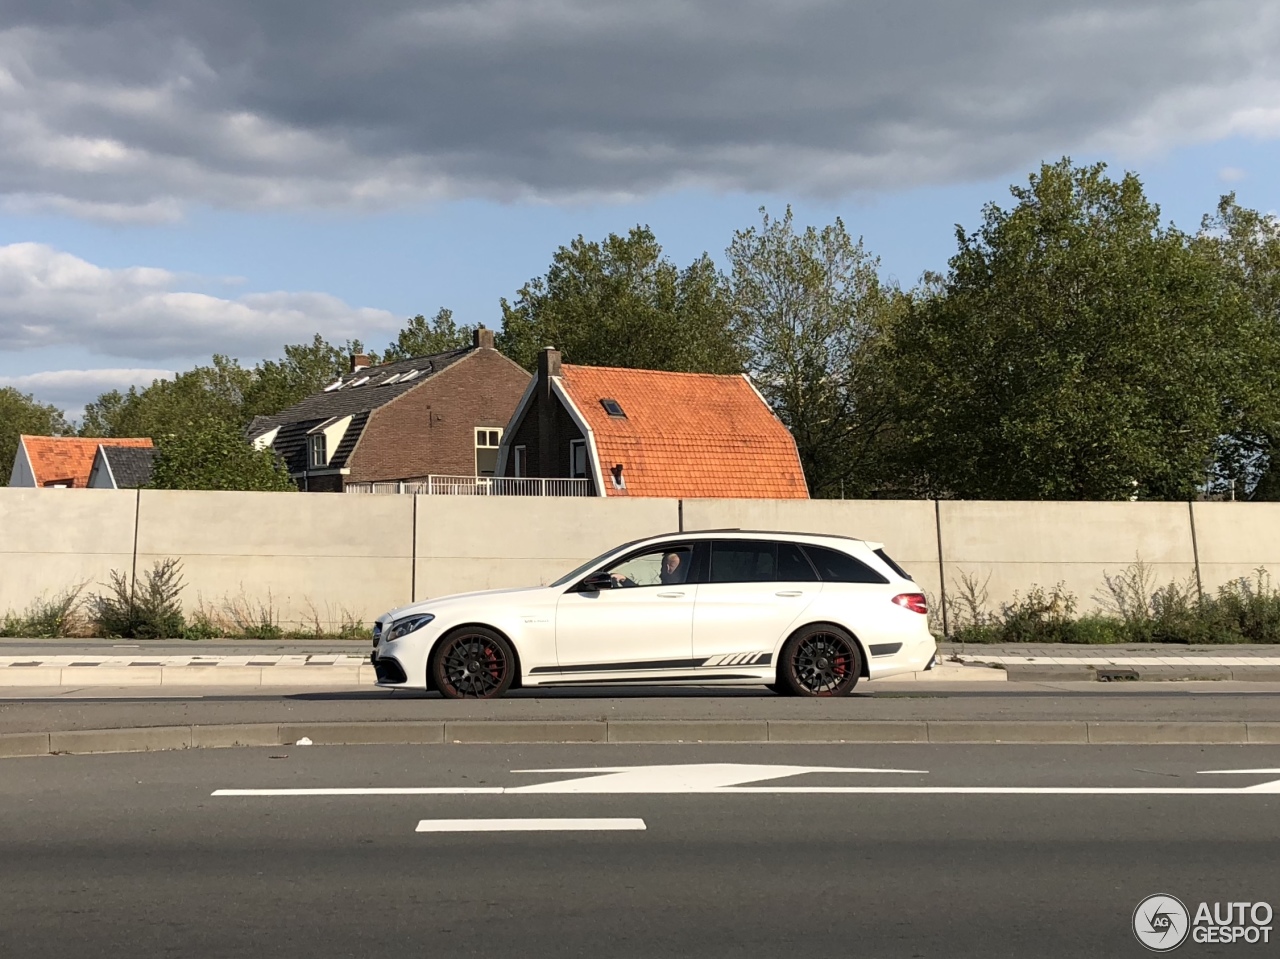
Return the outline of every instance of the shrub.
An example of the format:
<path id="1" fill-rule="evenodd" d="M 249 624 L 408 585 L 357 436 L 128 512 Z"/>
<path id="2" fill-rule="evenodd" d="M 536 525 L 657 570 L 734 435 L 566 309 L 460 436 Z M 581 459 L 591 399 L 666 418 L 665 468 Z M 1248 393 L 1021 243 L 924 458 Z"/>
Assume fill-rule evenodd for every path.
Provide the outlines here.
<path id="1" fill-rule="evenodd" d="M 140 589 L 121 572 L 113 569 L 110 574 L 109 592 L 93 596 L 94 620 L 102 636 L 144 639 L 182 638 L 186 626 L 179 597 L 184 587 L 181 577 L 181 562 L 173 557 L 156 562 L 151 570 L 146 571 Z"/>
<path id="2" fill-rule="evenodd" d="M 31 603 L 22 615 L 7 613 L 0 625 L 0 636 L 10 638 L 63 638 L 84 633 L 87 624 L 83 613 L 84 604 L 83 593 L 87 583 L 81 583 L 63 591 L 48 599 L 42 596 Z"/>

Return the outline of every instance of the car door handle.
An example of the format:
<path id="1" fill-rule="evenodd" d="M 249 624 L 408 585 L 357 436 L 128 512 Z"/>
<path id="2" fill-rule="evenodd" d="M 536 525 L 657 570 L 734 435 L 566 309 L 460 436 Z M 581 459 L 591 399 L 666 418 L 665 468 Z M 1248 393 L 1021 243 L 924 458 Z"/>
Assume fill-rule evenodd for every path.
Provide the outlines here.
<path id="1" fill-rule="evenodd" d="M 794 590 L 792 591 L 779 591 L 774 594 L 780 597 L 798 597 L 803 595 L 803 591 Z"/>
<path id="2" fill-rule="evenodd" d="M 679 598 L 685 595 L 683 592 L 662 592 L 657 594 L 660 598 Z"/>

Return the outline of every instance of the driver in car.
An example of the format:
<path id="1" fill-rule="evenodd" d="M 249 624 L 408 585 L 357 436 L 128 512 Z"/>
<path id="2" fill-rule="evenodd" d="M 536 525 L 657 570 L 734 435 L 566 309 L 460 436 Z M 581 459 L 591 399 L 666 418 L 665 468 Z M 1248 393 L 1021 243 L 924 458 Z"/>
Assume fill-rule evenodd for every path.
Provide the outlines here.
<path id="1" fill-rule="evenodd" d="M 675 552 L 668 552 L 663 556 L 659 576 L 659 585 L 666 585 L 683 584 L 687 576 L 687 566 L 683 565 L 682 554 Z M 617 573 L 613 575 L 615 587 L 621 588 L 641 586 L 626 574 Z"/>

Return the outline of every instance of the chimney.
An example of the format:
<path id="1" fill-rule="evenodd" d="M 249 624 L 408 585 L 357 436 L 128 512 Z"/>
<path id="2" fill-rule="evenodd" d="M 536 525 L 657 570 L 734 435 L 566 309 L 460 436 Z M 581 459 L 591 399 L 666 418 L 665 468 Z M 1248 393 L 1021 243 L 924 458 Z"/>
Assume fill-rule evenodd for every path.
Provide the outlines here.
<path id="1" fill-rule="evenodd" d="M 538 421 L 539 442 L 538 447 L 538 471 L 536 475 L 546 478 L 567 475 L 567 464 L 556 462 L 554 435 L 557 416 L 556 411 L 557 402 L 552 387 L 552 378 L 561 375 L 561 353 L 553 347 L 546 347 L 538 355 L 537 381 Z"/>
<path id="2" fill-rule="evenodd" d="M 367 368 L 371 365 L 370 358 L 367 354 L 352 354 L 350 361 L 350 372 L 354 373 L 359 370 Z"/>
<path id="3" fill-rule="evenodd" d="M 481 326 L 473 331 L 473 347 L 477 349 L 495 349 L 495 336 L 494 331 Z"/>

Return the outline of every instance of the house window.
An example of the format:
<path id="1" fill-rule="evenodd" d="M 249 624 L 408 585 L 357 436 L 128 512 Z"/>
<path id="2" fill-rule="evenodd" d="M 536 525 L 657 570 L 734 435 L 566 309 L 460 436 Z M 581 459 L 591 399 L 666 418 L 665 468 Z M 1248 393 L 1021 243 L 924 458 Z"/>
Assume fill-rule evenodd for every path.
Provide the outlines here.
<path id="1" fill-rule="evenodd" d="M 514 477 L 524 477 L 528 476 L 527 456 L 527 447 L 523 445 L 514 447 Z"/>
<path id="2" fill-rule="evenodd" d="M 610 398 L 605 398 L 600 401 L 602 406 L 608 415 L 612 417 L 623 418 L 627 417 L 617 400 Z"/>
<path id="3" fill-rule="evenodd" d="M 587 465 L 586 444 L 584 440 L 572 440 L 570 444 L 570 477 L 575 478 L 585 478 L 587 474 Z"/>
<path id="4" fill-rule="evenodd" d="M 310 468 L 322 468 L 328 465 L 325 434 L 321 432 L 308 437 L 308 464 Z"/>
<path id="5" fill-rule="evenodd" d="M 493 476 L 496 470 L 499 447 L 501 443 L 502 429 L 492 428 L 476 428 L 475 432 L 476 464 L 476 475 L 483 476 Z"/>

